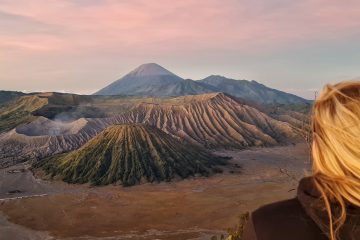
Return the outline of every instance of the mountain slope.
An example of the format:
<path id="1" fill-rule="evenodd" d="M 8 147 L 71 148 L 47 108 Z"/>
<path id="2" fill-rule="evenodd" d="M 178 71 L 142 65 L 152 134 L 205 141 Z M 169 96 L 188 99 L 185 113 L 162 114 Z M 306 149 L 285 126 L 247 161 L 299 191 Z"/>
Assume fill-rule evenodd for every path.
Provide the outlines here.
<path id="1" fill-rule="evenodd" d="M 207 89 L 203 84 L 188 80 L 187 81 L 170 72 L 162 67 L 154 63 L 147 64 L 143 64 L 120 79 L 112 83 L 111 84 L 95 93 L 95 95 L 122 95 L 145 96 L 174 96 L 194 94 L 210 92 L 211 90 Z"/>
<path id="2" fill-rule="evenodd" d="M 21 124 L 34 120 L 36 117 L 32 115 L 33 112 L 43 107 L 48 104 L 48 98 L 42 98 L 38 96 L 34 95 L 24 96 L 1 107 L 0 108 L 0 133 L 11 129 Z"/>
<path id="3" fill-rule="evenodd" d="M 255 102 L 269 104 L 309 104 L 310 106 L 310 101 L 304 99 L 295 95 L 287 93 L 274 89 L 268 87 L 255 81 L 240 80 L 236 80 L 223 77 L 221 76 L 213 75 L 198 81 L 212 86 L 218 90 L 219 92 L 223 92 L 233 96 Z"/>
<path id="4" fill-rule="evenodd" d="M 278 144 L 285 144 L 298 139 L 303 122 L 295 119 L 303 118 L 304 114 L 288 115 L 286 111 L 267 113 L 243 103 L 232 97 L 219 92 L 200 95 L 162 98 L 131 98 L 125 97 L 109 98 L 110 103 L 115 103 L 116 108 L 124 110 L 111 117 L 103 118 L 82 118 L 71 121 L 60 121 L 39 117 L 31 122 L 21 125 L 10 131 L 0 135 L 0 165 L 6 166 L 29 159 L 35 160 L 44 158 L 58 153 L 67 152 L 78 148 L 108 126 L 118 124 L 144 123 L 158 128 L 178 139 L 183 139 L 196 145 L 200 145 L 210 148 L 244 148 L 252 146 L 270 146 Z M 62 96 L 56 101 L 60 103 L 65 101 Z M 101 106 L 106 105 L 106 101 L 99 101 Z M 50 105 L 54 107 L 59 106 L 61 110 L 64 105 Z M 50 102 L 56 102 L 53 98 Z"/>
<path id="5" fill-rule="evenodd" d="M 32 122 L 18 126 L 18 127 L 0 135 L 0 168 L 14 165 L 20 162 L 29 161 L 35 161 L 57 154 L 66 152 L 77 149 L 83 145 L 110 124 L 99 121 L 90 121 L 87 119 L 81 118 L 71 122 L 54 121 L 43 117 L 37 117 Z"/>
<path id="6" fill-rule="evenodd" d="M 116 102 L 112 103 L 113 99 L 110 97 L 104 97 L 70 94 L 56 93 L 51 92 L 47 93 L 35 93 L 28 95 L 21 96 L 14 100 L 7 103 L 0 107 L 0 133 L 11 130 L 12 129 L 35 120 L 39 116 L 43 116 L 50 119 L 75 120 L 84 117 L 107 117 L 112 110 L 119 111 L 118 107 L 116 106 Z M 107 111 L 110 105 L 110 111 Z M 105 103 L 109 101 L 109 105 Z"/>
<path id="7" fill-rule="evenodd" d="M 59 175 L 65 181 L 71 183 L 84 183 L 89 182 L 93 184 L 100 185 L 114 183 L 118 182 L 126 186 L 133 185 L 141 182 L 168 181 L 177 176 L 184 178 L 197 174 L 208 175 L 212 166 L 223 163 L 223 159 L 211 154 L 200 148 L 189 145 L 176 139 L 156 128 L 144 125 L 134 125 L 116 125 L 107 128 L 79 149 L 70 153 L 53 157 L 39 164 L 47 173 L 53 176 Z"/>
<path id="8" fill-rule="evenodd" d="M 222 93 L 212 93 L 200 95 L 173 98 L 167 102 L 161 104 L 143 103 L 137 105 L 130 111 L 115 117 L 117 123 L 125 123 L 129 122 L 144 123 L 155 126 L 170 134 L 183 138 L 191 142 L 200 144 L 210 148 L 242 148 L 252 146 L 268 146 L 283 143 L 296 136 L 296 130 L 290 124 L 278 121 L 254 108 L 241 103 L 234 99 Z"/>
<path id="9" fill-rule="evenodd" d="M 0 106 L 3 105 L 4 105 L 9 102 L 15 100 L 20 97 L 22 96 L 29 95 L 27 94 L 22 92 L 16 91 L 4 91 L 0 90 Z"/>
<path id="10" fill-rule="evenodd" d="M 95 93 L 93 95 L 116 95 L 139 96 L 164 97 L 165 96 L 179 96 L 203 94 L 206 93 L 221 92 L 250 101 L 262 104 L 266 104 L 281 105 L 281 104 L 310 105 L 310 101 L 304 99 L 300 97 L 271 88 L 253 81 L 229 79 L 221 76 L 210 76 L 202 80 L 196 81 L 190 80 L 185 80 L 158 65 L 154 63 L 149 63 L 140 66 L 128 74 Z M 304 108 L 300 105 L 300 109 Z"/>

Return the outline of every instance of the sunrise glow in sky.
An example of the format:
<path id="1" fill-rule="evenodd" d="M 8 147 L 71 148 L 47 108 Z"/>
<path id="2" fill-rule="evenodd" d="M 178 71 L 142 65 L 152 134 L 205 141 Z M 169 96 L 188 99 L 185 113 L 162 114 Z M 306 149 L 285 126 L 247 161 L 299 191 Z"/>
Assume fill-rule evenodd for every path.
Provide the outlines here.
<path id="1" fill-rule="evenodd" d="M 311 98 L 314 90 L 319 89 L 325 82 L 334 82 L 347 79 L 360 79 L 360 0 L 252 0 L 62 0 L 0 0 L 0 89 L 5 90 L 50 91 L 62 91 L 80 93 L 92 93 L 117 79 L 142 63 L 155 62 L 184 78 L 201 79 L 213 74 L 221 75 L 237 79 L 255 80 L 269 86 Z"/>

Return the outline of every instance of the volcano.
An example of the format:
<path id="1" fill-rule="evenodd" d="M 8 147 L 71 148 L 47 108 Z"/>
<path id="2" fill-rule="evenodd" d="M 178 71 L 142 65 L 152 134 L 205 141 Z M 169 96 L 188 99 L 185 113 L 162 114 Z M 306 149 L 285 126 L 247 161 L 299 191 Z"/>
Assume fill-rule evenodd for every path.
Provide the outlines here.
<path id="1" fill-rule="evenodd" d="M 117 183 L 127 186 L 133 185 L 144 182 L 165 181 L 169 181 L 176 177 L 184 178 L 198 174 L 206 176 L 210 174 L 213 166 L 224 163 L 224 158 L 216 156 L 204 149 L 179 140 L 155 127 L 139 124 L 126 124 L 122 125 L 114 125 L 107 128 L 79 149 L 69 153 L 55 156 L 44 160 L 38 163 L 35 167 L 41 167 L 48 174 L 52 177 L 59 177 L 66 182 L 71 183 L 90 183 L 96 185 L 104 185 L 113 183 Z"/>
<path id="2" fill-rule="evenodd" d="M 174 96 L 191 95 L 212 92 L 212 88 L 202 83 L 189 80 L 185 80 L 155 63 L 148 63 L 140 66 L 135 69 L 123 77 L 95 93 L 95 95 L 122 95 L 145 96 Z"/>
<path id="3" fill-rule="evenodd" d="M 309 108 L 311 101 L 302 98 L 295 95 L 291 94 L 268 87 L 255 81 L 229 79 L 225 77 L 217 75 L 212 75 L 204 79 L 196 81 L 189 79 L 184 79 L 155 63 L 147 63 L 138 67 L 123 77 L 95 93 L 93 95 L 121 95 L 132 96 L 157 97 L 196 95 L 200 94 L 221 92 L 242 99 L 259 104 L 272 105 L 279 106 L 288 105 L 293 108 Z"/>

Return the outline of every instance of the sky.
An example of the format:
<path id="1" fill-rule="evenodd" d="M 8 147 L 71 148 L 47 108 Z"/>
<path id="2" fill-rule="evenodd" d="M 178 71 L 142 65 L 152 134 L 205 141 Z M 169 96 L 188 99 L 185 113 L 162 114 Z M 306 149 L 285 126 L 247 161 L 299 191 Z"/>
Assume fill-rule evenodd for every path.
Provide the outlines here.
<path id="1" fill-rule="evenodd" d="M 311 99 L 316 91 L 320 90 L 324 84 L 345 80 L 360 79 L 360 1 L 356 0 L 213 0 L 20 0 L 0 0 L 0 89 L 5 90 L 34 91 L 54 91 L 90 94 L 121 77 L 143 63 L 155 62 L 182 77 L 197 80 L 214 74 L 236 79 L 256 80 L 268 86 L 296 94 Z"/>

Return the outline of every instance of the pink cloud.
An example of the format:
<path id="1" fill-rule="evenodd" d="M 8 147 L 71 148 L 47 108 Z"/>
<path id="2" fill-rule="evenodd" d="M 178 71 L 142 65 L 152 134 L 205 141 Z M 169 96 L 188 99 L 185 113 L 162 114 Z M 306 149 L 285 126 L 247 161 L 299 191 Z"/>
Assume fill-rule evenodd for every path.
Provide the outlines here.
<path id="1" fill-rule="evenodd" d="M 130 54 L 135 51 L 191 51 L 199 49 L 222 49 L 246 51 L 262 50 L 290 44 L 327 38 L 341 38 L 341 35 L 351 33 L 360 28 L 360 1 L 313 0 L 293 1 L 260 1 L 252 2 L 248 1 L 226 0 L 222 1 L 214 0 L 199 1 L 191 0 L 174 1 L 162 0 L 136 0 L 126 1 L 104 0 L 97 4 L 86 6 L 85 2 L 75 4 L 71 1 L 18 0 L 0 3 L 0 10 L 24 16 L 49 25 L 62 26 L 58 35 L 51 38 L 39 35 L 39 39 L 32 50 L 37 49 L 36 45 L 54 46 L 54 50 L 80 51 L 95 48 L 124 52 Z M 29 46 L 33 42 L 30 37 L 26 36 L 15 42 L 23 41 L 23 45 Z M 3 45 L 4 39 L 0 38 L 0 44 Z"/>
<path id="2" fill-rule="evenodd" d="M 360 34 L 360 0 L 303 0 L 299 1 L 281 0 L 183 0 L 177 1 L 159 0 L 0 0 L 0 82 L 3 88 L 12 89 L 34 88 L 39 89 L 46 85 L 50 88 L 61 89 L 70 84 L 79 91 L 84 88 L 83 80 L 90 89 L 97 89 L 105 83 L 100 81 L 110 81 L 140 63 L 157 60 L 169 65 L 171 71 L 176 62 L 180 62 L 181 67 L 191 67 L 199 61 L 199 65 L 184 71 L 188 77 L 193 77 L 194 71 L 198 71 L 197 77 L 206 73 L 200 68 L 210 68 L 211 73 L 220 73 L 212 68 L 217 67 L 227 73 L 232 69 L 232 74 L 277 79 L 284 77 L 283 69 L 287 63 L 280 60 L 267 68 L 267 61 L 283 49 L 315 43 L 340 42 Z M 340 70 L 333 69 L 343 74 L 359 76 L 357 70 L 347 66 Z M 254 56 L 252 62 L 253 66 L 238 66 L 247 62 L 241 60 L 247 56 Z M 265 70 L 273 71 L 272 66 L 279 67 L 277 76 L 271 76 Z M 19 73 L 19 69 L 26 74 L 27 82 Z M 296 69 L 298 62 L 289 67 Z M 293 74 L 291 70 L 287 71 L 291 78 Z M 317 75 L 310 74 L 315 80 Z M 267 52 L 272 57 L 266 58 Z"/>

